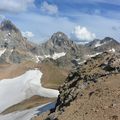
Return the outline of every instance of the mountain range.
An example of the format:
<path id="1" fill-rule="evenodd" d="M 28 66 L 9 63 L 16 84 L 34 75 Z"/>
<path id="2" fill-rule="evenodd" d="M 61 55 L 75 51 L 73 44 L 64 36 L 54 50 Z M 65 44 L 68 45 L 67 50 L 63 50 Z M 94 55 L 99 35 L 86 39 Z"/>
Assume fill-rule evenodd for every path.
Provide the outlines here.
<path id="1" fill-rule="evenodd" d="M 116 40 L 114 38 L 106 37 L 103 39 L 96 39 L 88 43 L 84 44 L 78 44 L 64 33 L 59 31 L 53 34 L 46 42 L 39 44 L 31 42 L 27 38 L 23 36 L 20 30 L 9 20 L 3 20 L 0 25 L 0 91 L 3 91 L 0 94 L 1 103 L 0 107 L 0 120 L 16 120 L 14 119 L 26 120 L 25 117 L 29 118 L 33 120 L 65 120 L 63 119 L 72 120 L 81 120 L 90 118 L 90 120 L 118 120 L 119 116 L 118 113 L 116 116 L 116 110 L 120 111 L 119 107 L 115 110 L 115 106 L 119 106 L 119 90 L 120 58 L 120 43 Z M 38 116 L 45 110 L 40 110 L 43 108 L 40 104 L 45 104 L 44 108 L 48 109 L 53 108 L 47 113 L 43 114 L 43 116 Z M 54 107 L 51 107 L 51 104 L 45 105 L 49 102 L 54 103 Z M 52 102 L 55 101 L 57 96 L 58 96 L 56 103 Z M 3 100 L 9 98 L 9 101 Z M 4 93 L 9 95 L 5 96 L 4 97 Z M 92 119 L 91 115 L 94 115 L 93 119 Z M 20 118 L 22 114 L 24 117 Z M 115 81 L 114 83 L 113 78 Z M 98 116 L 101 115 L 102 117 Z"/>
<path id="2" fill-rule="evenodd" d="M 5 20 L 1 22 L 0 29 L 0 46 L 1 52 L 0 63 L 5 63 L 3 62 L 10 63 L 20 63 L 27 60 L 31 60 L 36 62 L 40 62 L 46 59 L 46 58 L 50 58 L 54 60 L 60 65 L 64 66 L 68 66 L 72 67 L 82 62 L 90 57 L 95 55 L 101 53 L 105 51 L 119 51 L 120 49 L 120 43 L 112 38 L 107 37 L 102 40 L 96 39 L 91 42 L 84 45 L 76 44 L 74 41 L 67 37 L 67 35 L 61 32 L 54 33 L 48 41 L 44 43 L 38 45 L 27 40 L 27 38 L 23 37 L 19 29 L 9 20 Z M 3 50 L 3 54 L 2 52 Z"/>

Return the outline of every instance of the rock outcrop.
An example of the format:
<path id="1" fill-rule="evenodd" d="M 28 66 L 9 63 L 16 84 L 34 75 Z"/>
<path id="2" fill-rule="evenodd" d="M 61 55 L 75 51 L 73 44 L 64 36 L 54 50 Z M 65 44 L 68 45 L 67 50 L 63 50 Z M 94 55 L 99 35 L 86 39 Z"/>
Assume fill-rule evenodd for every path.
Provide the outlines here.
<path id="1" fill-rule="evenodd" d="M 64 83 L 59 89 L 60 94 L 57 100 L 56 106 L 54 110 L 52 110 L 50 111 L 54 113 L 49 114 L 51 115 L 45 120 L 51 119 L 49 120 L 65 120 L 63 119 L 59 119 L 62 117 L 58 117 L 64 115 L 68 112 L 67 109 L 68 108 L 74 104 L 74 100 L 75 101 L 79 99 L 80 100 L 83 95 L 84 97 L 84 91 L 85 91 L 89 92 L 88 97 L 91 97 L 94 93 L 96 91 L 89 91 L 89 87 L 93 86 L 91 85 L 97 86 L 98 84 L 102 84 L 108 77 L 108 83 L 110 78 L 114 76 L 115 78 L 120 75 L 120 53 L 116 53 L 104 52 L 104 53 L 91 58 L 81 65 L 79 66 L 70 73 Z M 76 117 L 76 120 L 78 120 L 79 117 Z M 70 116 L 72 119 L 72 114 Z M 81 117 L 81 120 L 82 120 L 83 117 Z M 105 102 L 104 100 L 101 102 Z M 71 119 L 69 118 L 69 120 L 73 120 Z M 103 88 L 105 87 L 103 86 L 102 86 Z M 106 94 L 108 94 L 107 92 Z M 78 107 L 77 105 L 76 107 Z M 79 107 L 81 107 L 80 105 Z"/>

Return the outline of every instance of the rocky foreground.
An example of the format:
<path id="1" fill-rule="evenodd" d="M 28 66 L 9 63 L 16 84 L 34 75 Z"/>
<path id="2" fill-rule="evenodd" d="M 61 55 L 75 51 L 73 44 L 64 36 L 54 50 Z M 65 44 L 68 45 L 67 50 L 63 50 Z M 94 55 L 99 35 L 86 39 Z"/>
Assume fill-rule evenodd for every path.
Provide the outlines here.
<path id="1" fill-rule="evenodd" d="M 116 53 L 104 52 L 105 53 L 96 56 L 88 60 L 70 73 L 67 78 L 63 85 L 59 88 L 60 94 L 57 100 L 56 108 L 49 113 L 46 113 L 40 116 L 35 117 L 34 119 L 37 120 L 119 120 L 120 118 L 120 53 Z"/>

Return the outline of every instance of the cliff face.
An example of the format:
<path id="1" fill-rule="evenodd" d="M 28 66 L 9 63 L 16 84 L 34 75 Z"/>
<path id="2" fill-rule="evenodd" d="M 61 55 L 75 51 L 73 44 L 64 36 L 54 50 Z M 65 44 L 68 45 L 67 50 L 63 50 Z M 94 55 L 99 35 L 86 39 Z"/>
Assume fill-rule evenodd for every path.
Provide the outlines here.
<path id="1" fill-rule="evenodd" d="M 89 120 L 96 120 L 94 119 L 101 120 L 109 120 L 107 119 L 114 120 L 118 120 L 119 116 L 119 112 L 115 113 L 115 111 L 120 110 L 119 102 L 118 102 L 120 99 L 119 95 L 120 85 L 120 57 L 120 53 L 115 53 L 103 52 L 105 53 L 96 56 L 88 60 L 70 73 L 67 78 L 63 85 L 59 88 L 60 94 L 57 100 L 56 108 L 55 108 L 46 120 L 50 119 L 51 120 L 58 120 L 56 119 L 63 120 L 65 119 L 70 120 L 84 120 L 82 119 Z"/>

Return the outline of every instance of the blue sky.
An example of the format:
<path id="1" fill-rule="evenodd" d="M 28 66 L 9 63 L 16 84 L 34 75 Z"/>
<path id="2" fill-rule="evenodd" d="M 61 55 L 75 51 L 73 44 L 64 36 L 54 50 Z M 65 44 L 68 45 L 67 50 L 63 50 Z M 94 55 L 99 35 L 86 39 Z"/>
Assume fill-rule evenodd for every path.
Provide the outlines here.
<path id="1" fill-rule="evenodd" d="M 23 34 L 25 36 L 29 39 L 35 42 L 42 42 L 48 39 L 54 32 L 61 31 L 65 33 L 71 38 L 79 42 L 87 42 L 92 40 L 96 38 L 98 38 L 102 39 L 107 36 L 112 37 L 118 40 L 119 42 L 120 38 L 120 0 L 72 0 L 74 1 L 66 0 L 5 0 L 1 0 L 0 9 L 0 17 L 1 19 L 5 18 L 9 19 L 19 27 Z"/>

